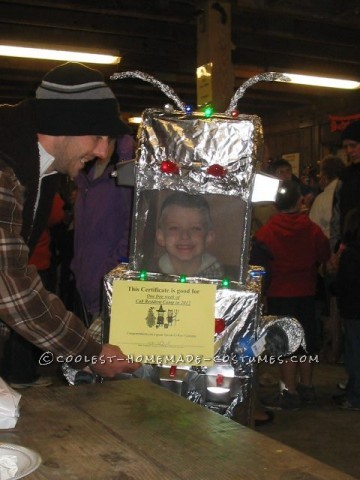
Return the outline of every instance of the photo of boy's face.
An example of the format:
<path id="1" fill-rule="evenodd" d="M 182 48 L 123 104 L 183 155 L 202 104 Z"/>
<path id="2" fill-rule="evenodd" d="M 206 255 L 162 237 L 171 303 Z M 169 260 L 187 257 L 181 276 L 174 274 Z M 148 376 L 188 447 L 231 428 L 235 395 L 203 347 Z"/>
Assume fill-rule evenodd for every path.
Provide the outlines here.
<path id="1" fill-rule="evenodd" d="M 245 276 L 242 260 L 245 242 L 244 237 L 248 233 L 244 225 L 247 209 L 246 202 L 240 197 L 212 194 L 207 195 L 171 189 L 155 190 L 144 189 L 139 191 L 136 206 L 138 212 L 134 237 L 134 249 L 132 253 L 133 269 L 168 275 L 181 275 L 211 279 L 222 279 L 226 277 L 236 281 Z"/>
<path id="2" fill-rule="evenodd" d="M 159 245 L 165 249 L 175 270 L 180 272 L 192 270 L 195 272 L 200 267 L 202 256 L 206 249 L 213 239 L 214 233 L 210 224 L 210 219 L 205 211 L 200 208 L 193 207 L 189 207 L 173 204 L 165 207 L 162 212 L 156 234 L 156 238 Z"/>

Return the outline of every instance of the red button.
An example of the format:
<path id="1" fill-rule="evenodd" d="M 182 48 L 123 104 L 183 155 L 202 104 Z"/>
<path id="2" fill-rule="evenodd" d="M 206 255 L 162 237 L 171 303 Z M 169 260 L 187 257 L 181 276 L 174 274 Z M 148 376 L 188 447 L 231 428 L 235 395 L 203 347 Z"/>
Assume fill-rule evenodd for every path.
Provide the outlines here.
<path id="1" fill-rule="evenodd" d="M 179 172 L 179 168 L 177 164 L 171 161 L 163 161 L 161 164 L 160 169 L 163 173 L 174 174 L 178 174 Z"/>
<path id="2" fill-rule="evenodd" d="M 218 164 L 214 164 L 207 168 L 207 173 L 213 176 L 222 177 L 223 177 L 226 175 L 227 171 L 224 167 Z"/>

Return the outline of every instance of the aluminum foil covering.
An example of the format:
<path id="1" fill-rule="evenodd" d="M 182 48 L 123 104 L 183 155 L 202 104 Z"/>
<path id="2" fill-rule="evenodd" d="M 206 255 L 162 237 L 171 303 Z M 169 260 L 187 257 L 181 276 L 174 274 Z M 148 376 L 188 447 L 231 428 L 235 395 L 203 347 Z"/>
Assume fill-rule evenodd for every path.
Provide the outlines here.
<path id="1" fill-rule="evenodd" d="M 260 317 L 260 297 L 257 283 L 253 290 L 244 288 L 239 282 L 230 282 L 226 289 L 220 280 L 194 278 L 187 278 L 187 283 L 211 283 L 217 285 L 214 317 L 221 322 L 223 330 L 214 333 L 214 365 L 210 367 L 193 367 L 181 365 L 174 368 L 167 365 L 155 365 L 143 364 L 134 374 L 122 374 L 117 378 L 143 378 L 158 384 L 189 400 L 235 420 L 244 425 L 251 425 L 252 418 L 254 379 L 256 364 L 252 346 L 261 336 L 270 334 L 274 325 L 282 330 L 287 339 L 286 349 L 279 352 L 280 356 L 293 353 L 300 345 L 305 347 L 302 327 L 294 318 Z M 128 269 L 128 264 L 121 264 L 105 276 L 104 285 L 105 303 L 103 312 L 90 330 L 93 337 L 104 342 L 108 341 L 113 284 L 115 280 L 138 281 L 141 272 Z M 63 374 L 71 385 L 102 381 L 90 372 L 79 371 L 66 364 L 63 367 Z M 162 282 L 180 282 L 180 276 L 148 273 L 147 280 Z M 253 267 L 248 273 L 256 272 L 259 267 Z"/>
<path id="2" fill-rule="evenodd" d="M 251 414 L 253 378 L 255 365 L 252 347 L 258 336 L 263 271 L 255 267 L 248 271 L 251 200 L 256 171 L 263 145 L 263 138 L 261 122 L 258 116 L 240 115 L 235 111 L 238 102 L 248 88 L 259 81 L 285 80 L 282 74 L 268 73 L 251 78 L 240 87 L 231 100 L 229 108 L 225 113 L 208 116 L 201 112 L 193 112 L 180 100 L 172 89 L 146 74 L 136 71 L 113 74 L 111 79 L 136 78 L 146 81 L 159 88 L 180 109 L 176 112 L 171 104 L 167 104 L 163 110 L 149 109 L 144 111 L 138 134 L 138 147 L 135 162 L 135 205 L 132 238 L 132 249 L 129 266 L 121 265 L 105 276 L 104 284 L 105 306 L 103 316 L 103 340 L 108 339 L 113 281 L 117 279 L 129 281 L 139 280 L 140 269 L 144 267 L 144 260 L 152 259 L 154 255 L 153 245 L 148 249 L 149 239 L 152 243 L 157 224 L 160 198 L 152 192 L 180 191 L 190 194 L 216 197 L 216 201 L 221 201 L 220 196 L 241 201 L 230 221 L 233 229 L 241 232 L 241 238 L 234 237 L 239 249 L 239 258 L 234 262 L 238 270 L 225 289 L 221 279 L 187 278 L 187 283 L 215 283 L 217 287 L 214 310 L 215 320 L 222 327 L 214 332 L 214 367 L 171 368 L 160 365 L 145 366 L 138 374 L 167 387 L 193 401 L 232 418 L 241 419 L 240 423 L 249 424 Z M 146 267 L 148 280 L 163 282 L 179 282 L 180 277 L 176 275 L 165 275 Z M 280 323 L 289 335 L 299 335 L 299 331 L 289 321 Z M 287 350 L 295 346 L 295 339 L 283 341 Z M 266 335 L 268 329 L 274 328 L 269 321 L 260 334 Z"/>
<path id="3" fill-rule="evenodd" d="M 292 317 L 262 316 L 259 323 L 258 338 L 264 335 L 268 335 L 268 341 L 269 345 L 267 354 L 277 356 L 285 356 L 290 355 L 295 352 L 301 347 L 306 351 L 306 345 L 304 331 L 299 321 Z M 280 340 L 280 346 L 275 347 L 278 351 L 274 352 L 270 350 L 273 348 L 271 345 L 272 339 L 275 335 L 278 336 L 278 332 L 282 333 L 285 337 Z"/>
<path id="4" fill-rule="evenodd" d="M 239 221 L 232 230 L 238 237 L 234 243 L 234 249 L 239 249 L 236 265 L 238 269 L 231 279 L 244 283 L 247 269 L 251 215 L 251 198 L 256 170 L 256 165 L 263 141 L 261 121 L 258 117 L 245 115 L 234 118 L 223 115 L 214 115 L 207 119 L 202 113 L 185 114 L 181 112 L 172 112 L 147 109 L 143 114 L 143 120 L 138 133 L 139 141 L 136 162 L 136 189 L 130 263 L 132 270 L 144 269 L 161 273 L 143 264 L 154 256 L 148 244 L 153 241 L 156 222 L 154 211 L 160 196 L 156 197 L 156 192 L 170 192 L 181 191 L 189 194 L 204 195 L 206 199 L 220 205 L 227 199 L 236 205 L 236 210 L 229 214 L 229 207 L 224 208 L 224 214 L 230 215 L 229 222 Z M 153 238 L 144 238 L 144 230 L 147 235 L 152 232 Z"/>
<path id="5" fill-rule="evenodd" d="M 246 283 L 246 288 L 253 291 L 257 292 L 261 296 L 263 292 L 264 284 L 264 278 L 266 274 L 266 271 L 263 266 L 249 265 L 247 274 Z"/>
<path id="6" fill-rule="evenodd" d="M 229 195 L 240 195 L 244 200 L 248 200 L 251 196 L 256 165 L 263 140 L 260 117 L 247 115 L 240 115 L 236 118 L 216 114 L 207 119 L 201 111 L 190 114 L 179 112 L 168 113 L 162 110 L 148 109 L 143 112 L 142 123 L 138 132 L 139 144 L 137 159 L 137 176 L 136 180 L 138 189 L 173 189 L 180 190 L 190 193 L 209 193 Z M 162 162 L 174 162 L 179 168 L 179 174 L 164 173 L 161 169 Z M 215 164 L 222 166 L 226 171 L 225 176 L 215 176 L 208 173 L 208 168 Z"/>
<path id="7" fill-rule="evenodd" d="M 221 280 L 189 277 L 186 283 L 211 283 L 217 286 L 214 313 L 215 318 L 222 321 L 223 330 L 218 333 L 214 333 L 214 367 L 196 367 L 176 366 L 176 370 L 164 365 L 157 365 L 147 366 L 145 377 L 194 402 L 232 418 L 235 410 L 246 408 L 241 423 L 250 425 L 249 409 L 255 366 L 249 353 L 251 344 L 256 340 L 259 320 L 259 296 L 256 291 L 246 290 L 239 282 L 230 282 L 227 288 L 223 288 Z M 113 283 L 118 279 L 129 281 L 139 280 L 140 271 L 128 270 L 126 264 L 122 264 L 105 276 L 104 284 L 105 300 L 105 308 L 103 313 L 104 327 L 104 342 L 108 340 Z M 162 282 L 179 282 L 180 276 L 148 273 L 147 280 Z M 142 377 L 141 372 L 136 372 L 136 377 Z M 149 374 L 148 367 L 152 368 L 153 373 Z"/>

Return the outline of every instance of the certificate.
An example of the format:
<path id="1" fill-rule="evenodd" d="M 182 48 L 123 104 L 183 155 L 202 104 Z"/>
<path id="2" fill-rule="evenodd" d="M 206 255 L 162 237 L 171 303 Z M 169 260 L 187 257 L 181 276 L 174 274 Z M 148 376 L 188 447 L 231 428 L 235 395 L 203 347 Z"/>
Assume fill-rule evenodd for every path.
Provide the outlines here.
<path id="1" fill-rule="evenodd" d="M 123 351 L 131 360 L 146 363 L 183 366 L 194 365 L 202 365 L 209 366 L 213 365 L 216 285 L 212 284 L 201 284 L 143 281 L 129 281 L 115 279 L 113 283 L 109 338 L 110 343 L 120 346 Z"/>

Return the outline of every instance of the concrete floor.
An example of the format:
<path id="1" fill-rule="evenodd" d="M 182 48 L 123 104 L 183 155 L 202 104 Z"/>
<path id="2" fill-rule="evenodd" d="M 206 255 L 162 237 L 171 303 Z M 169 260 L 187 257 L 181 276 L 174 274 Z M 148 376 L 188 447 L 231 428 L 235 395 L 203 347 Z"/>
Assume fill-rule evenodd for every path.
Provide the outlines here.
<path id="1" fill-rule="evenodd" d="M 332 395 L 341 393 L 336 386 L 339 381 L 347 379 L 343 365 L 337 364 L 318 363 L 314 370 L 314 384 L 317 394 L 317 401 L 316 405 L 307 406 L 296 411 L 276 411 L 274 422 L 255 428 L 258 432 L 270 437 L 338 469 L 360 480 L 360 411 L 344 411 L 335 407 L 332 403 Z M 276 366 L 259 367 L 259 374 L 264 373 L 269 374 L 276 378 L 278 377 L 278 371 Z M 278 385 L 259 387 L 259 398 L 273 392 L 277 392 Z"/>

